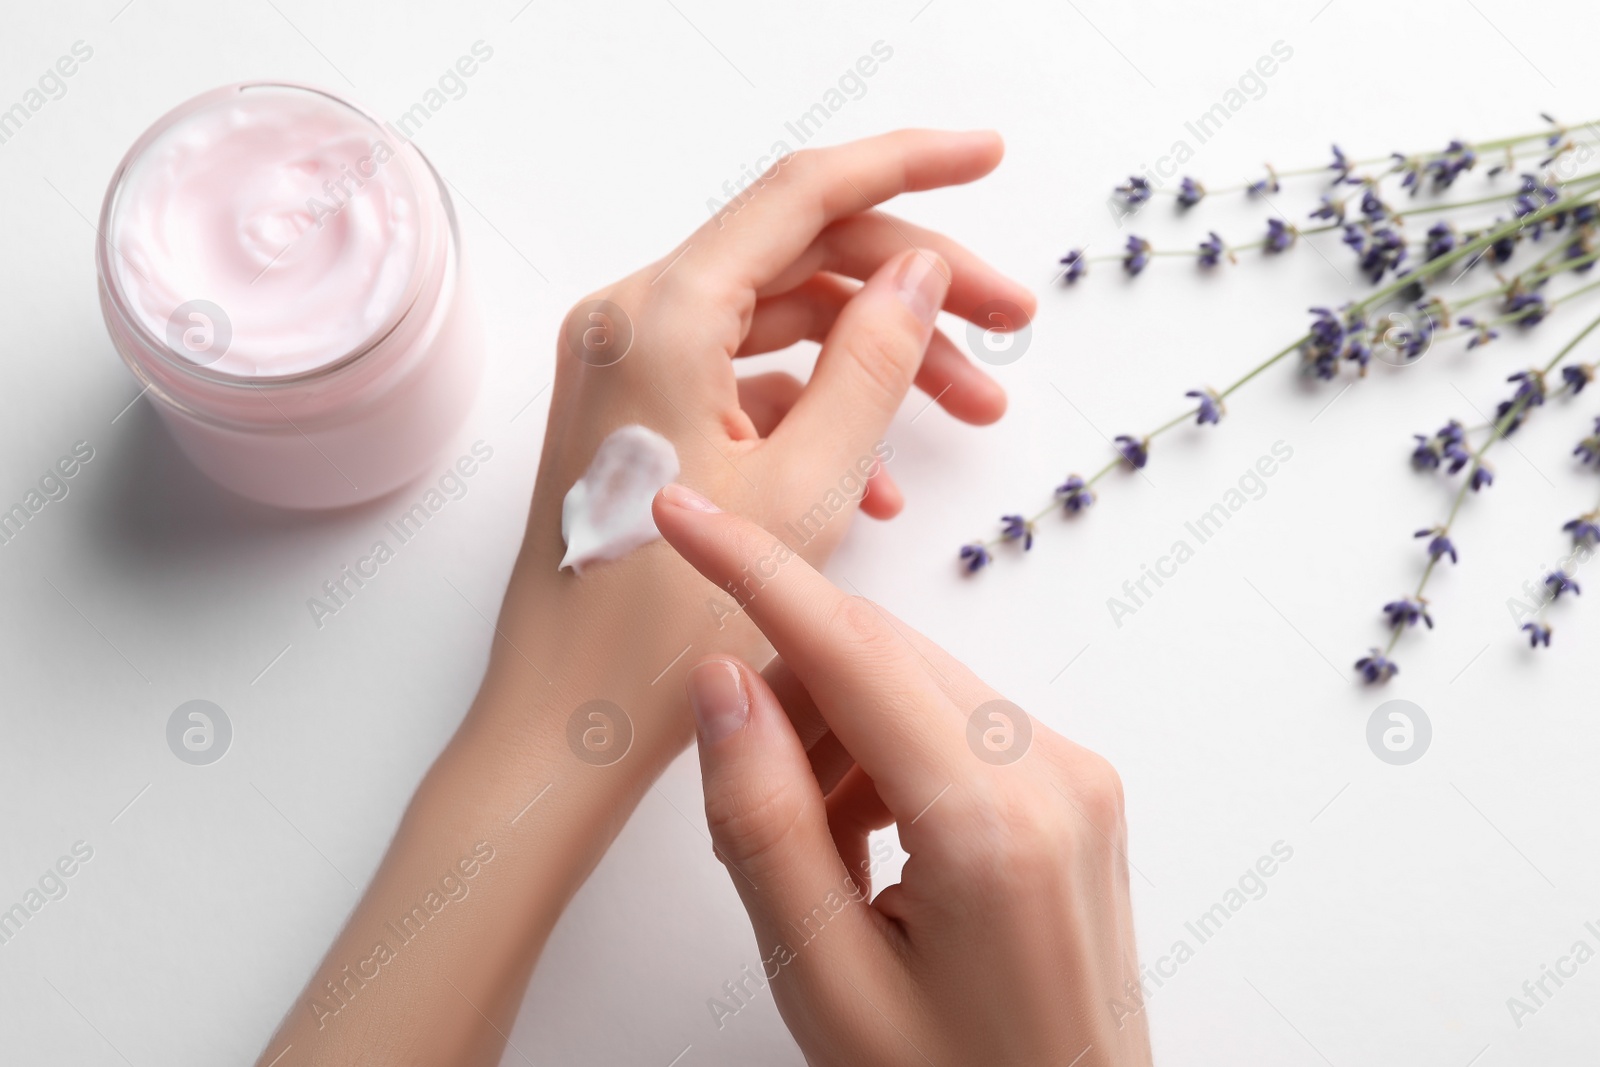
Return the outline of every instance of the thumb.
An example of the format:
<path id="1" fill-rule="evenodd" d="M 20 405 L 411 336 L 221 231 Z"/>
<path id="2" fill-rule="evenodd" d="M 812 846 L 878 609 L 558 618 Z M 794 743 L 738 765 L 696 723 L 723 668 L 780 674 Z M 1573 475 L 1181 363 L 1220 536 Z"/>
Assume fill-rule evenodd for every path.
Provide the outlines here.
<path id="1" fill-rule="evenodd" d="M 696 718 L 708 824 L 716 854 L 726 866 L 753 924 L 770 981 L 792 961 L 805 972 L 826 955 L 850 954 L 865 948 L 861 935 L 877 929 L 862 891 L 845 867 L 829 830 L 825 800 L 787 714 L 760 673 L 733 658 L 709 657 L 690 669 L 686 685 Z M 824 927 L 837 932 L 818 941 Z"/>

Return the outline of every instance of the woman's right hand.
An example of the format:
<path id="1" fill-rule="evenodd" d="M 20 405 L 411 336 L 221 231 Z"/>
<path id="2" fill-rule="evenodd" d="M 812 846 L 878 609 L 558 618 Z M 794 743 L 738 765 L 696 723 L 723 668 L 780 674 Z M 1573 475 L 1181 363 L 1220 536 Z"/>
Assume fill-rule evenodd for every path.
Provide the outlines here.
<path id="1" fill-rule="evenodd" d="M 713 584 L 733 594 L 779 655 L 764 675 L 730 656 L 704 658 L 690 671 L 687 688 L 696 714 L 709 828 L 749 914 L 777 1007 L 812 1065 L 1045 1064 L 1080 1067 L 1151 1062 L 1133 934 L 1120 781 L 1107 761 L 1031 720 L 938 647 L 866 599 L 844 595 L 771 533 L 674 484 L 657 496 L 653 513 L 665 539 Z M 894 822 L 908 857 L 899 883 L 871 897 L 867 833 Z"/>

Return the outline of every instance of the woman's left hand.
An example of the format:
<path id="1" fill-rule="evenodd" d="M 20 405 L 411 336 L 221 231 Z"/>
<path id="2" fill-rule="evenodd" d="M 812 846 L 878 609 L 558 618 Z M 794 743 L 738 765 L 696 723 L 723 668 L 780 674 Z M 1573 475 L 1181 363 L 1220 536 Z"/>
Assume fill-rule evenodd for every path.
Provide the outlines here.
<path id="1" fill-rule="evenodd" d="M 877 205 L 902 193 L 970 182 L 992 171 L 1004 150 L 995 133 L 905 130 L 837 147 L 802 151 L 784 159 L 662 259 L 579 302 L 569 314 L 557 342 L 555 385 L 529 527 L 500 628 L 516 645 L 541 651 L 540 677 L 520 666 L 521 654 L 501 648 L 508 670 L 540 689 L 553 681 L 565 704 L 602 694 L 621 703 L 640 689 L 677 692 L 679 678 L 656 676 L 687 645 L 759 657 L 762 641 L 727 598 L 708 597 L 703 581 L 660 541 L 577 576 L 559 571 L 561 501 L 609 432 L 639 422 L 670 439 L 680 456 L 682 480 L 785 538 L 814 566 L 825 562 L 857 508 L 876 518 L 891 518 L 904 502 L 883 461 L 893 454 L 883 435 L 913 383 L 958 419 L 989 423 L 1004 413 L 1005 393 L 933 324 L 941 308 L 990 328 L 1023 326 L 1036 306 L 1030 293 L 953 240 L 878 211 Z M 785 348 L 807 338 L 823 346 L 808 384 L 781 373 L 736 377 L 735 360 Z M 689 738 L 687 714 L 677 714 L 661 751 L 675 753 Z M 636 673 L 615 662 L 619 650 L 638 663 Z"/>

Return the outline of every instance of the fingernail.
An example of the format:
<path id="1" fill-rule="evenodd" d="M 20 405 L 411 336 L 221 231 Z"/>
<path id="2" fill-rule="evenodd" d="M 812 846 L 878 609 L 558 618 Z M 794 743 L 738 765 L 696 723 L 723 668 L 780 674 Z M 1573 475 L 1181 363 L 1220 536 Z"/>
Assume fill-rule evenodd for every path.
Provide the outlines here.
<path id="1" fill-rule="evenodd" d="M 692 668 L 687 677 L 688 696 L 696 717 L 698 732 L 707 743 L 714 743 L 742 729 L 749 717 L 749 701 L 741 673 L 729 660 L 717 659 L 699 664 Z"/>
<path id="2" fill-rule="evenodd" d="M 918 248 L 907 259 L 901 269 L 898 281 L 898 296 L 921 322 L 931 324 L 938 313 L 949 285 L 950 268 L 936 252 Z"/>
<path id="3" fill-rule="evenodd" d="M 667 502 L 682 509 L 706 513 L 717 513 L 721 510 L 708 499 L 696 492 L 678 483 L 670 483 L 663 488 L 662 493 Z"/>

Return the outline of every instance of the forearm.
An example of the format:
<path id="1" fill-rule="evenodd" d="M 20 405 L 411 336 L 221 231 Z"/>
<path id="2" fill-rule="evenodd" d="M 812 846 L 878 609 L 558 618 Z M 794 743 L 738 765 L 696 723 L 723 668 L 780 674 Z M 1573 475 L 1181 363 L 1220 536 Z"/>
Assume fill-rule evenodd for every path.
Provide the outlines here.
<path id="1" fill-rule="evenodd" d="M 554 709 L 539 709 L 540 726 L 514 730 L 479 706 L 425 777 L 365 895 L 261 1059 L 264 1064 L 294 1045 L 279 1067 L 297 1063 L 495 1063 L 534 963 L 563 908 L 593 867 L 658 768 L 647 768 L 642 758 L 625 767 L 597 768 L 572 760 Z"/>
<path id="2" fill-rule="evenodd" d="M 383 862 L 353 914 L 261 1057 L 260 1064 L 496 1064 L 536 960 L 560 915 L 652 783 L 693 734 L 681 682 L 689 647 L 759 648 L 759 639 L 741 622 L 721 626 L 709 606 L 717 592 L 659 543 L 580 579 L 557 571 L 544 540 L 531 531 L 496 626 L 490 665 L 472 710 L 416 791 Z"/>

